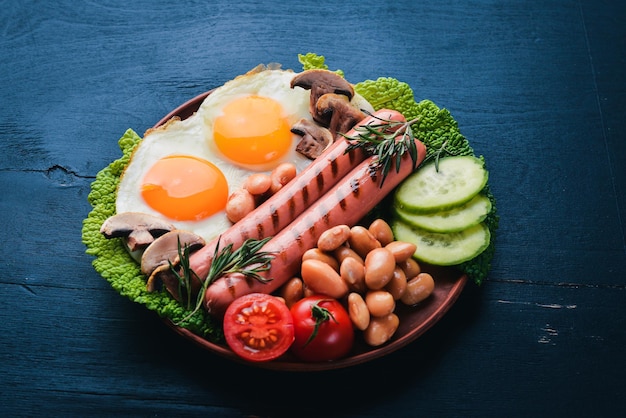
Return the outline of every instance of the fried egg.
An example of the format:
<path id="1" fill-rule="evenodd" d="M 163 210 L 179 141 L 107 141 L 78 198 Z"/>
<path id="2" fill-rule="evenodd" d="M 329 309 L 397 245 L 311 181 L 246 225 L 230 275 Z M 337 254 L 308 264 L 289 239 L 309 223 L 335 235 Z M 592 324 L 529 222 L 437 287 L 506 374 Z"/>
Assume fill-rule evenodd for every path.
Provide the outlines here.
<path id="1" fill-rule="evenodd" d="M 234 165 L 254 171 L 268 171 L 284 161 L 294 162 L 298 168 L 309 163 L 306 158 L 295 151 L 295 146 L 300 138 L 291 133 L 291 126 L 302 118 L 311 119 L 309 112 L 309 102 L 310 92 L 298 87 L 290 89 L 290 81 L 296 75 L 293 71 L 266 70 L 258 72 L 252 72 L 236 78 L 213 92 L 202 104 L 197 112 L 204 119 L 209 137 L 208 143 L 212 150 Z"/>
<path id="2" fill-rule="evenodd" d="M 163 217 L 177 228 L 194 232 L 209 242 L 231 226 L 224 210 L 229 194 L 241 186 L 249 175 L 256 172 L 269 172 L 280 163 L 289 162 L 295 164 L 298 174 L 312 161 L 294 150 L 301 138 L 290 131 L 292 125 L 303 118 L 312 120 L 309 110 L 310 91 L 298 87 L 290 88 L 290 81 L 297 74 L 290 70 L 272 69 L 255 69 L 228 82 L 216 89 L 204 100 L 195 114 L 184 120 L 172 119 L 162 126 L 148 131 L 133 153 L 119 183 L 116 200 L 116 212 L 141 212 Z"/>

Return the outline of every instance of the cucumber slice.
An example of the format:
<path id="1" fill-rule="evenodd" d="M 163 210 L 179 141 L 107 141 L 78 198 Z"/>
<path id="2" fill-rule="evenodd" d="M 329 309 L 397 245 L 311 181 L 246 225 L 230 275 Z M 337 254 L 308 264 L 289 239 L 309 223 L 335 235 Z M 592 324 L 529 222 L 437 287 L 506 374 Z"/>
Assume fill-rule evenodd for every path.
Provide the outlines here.
<path id="1" fill-rule="evenodd" d="M 421 214 L 411 213 L 396 207 L 395 214 L 402 220 L 411 226 L 423 229 L 428 231 L 446 233 L 462 231 L 483 221 L 491 210 L 492 205 L 490 200 L 482 194 L 477 194 L 468 202 L 458 207 L 446 211 L 442 211 L 430 214 Z"/>
<path id="2" fill-rule="evenodd" d="M 447 233 L 435 233 L 412 227 L 400 220 L 392 221 L 392 229 L 396 240 L 414 243 L 417 247 L 413 257 L 417 260 L 434 265 L 445 266 L 457 265 L 474 258 L 484 251 L 488 247 L 490 240 L 490 233 L 488 228 L 483 222 L 459 232 Z"/>
<path id="3" fill-rule="evenodd" d="M 482 160 L 473 156 L 454 156 L 440 159 L 437 171 L 434 161 L 423 166 L 401 183 L 394 195 L 396 207 L 408 212 L 419 213 L 430 213 L 452 209 L 469 201 L 486 186 L 488 178 L 488 173 Z"/>

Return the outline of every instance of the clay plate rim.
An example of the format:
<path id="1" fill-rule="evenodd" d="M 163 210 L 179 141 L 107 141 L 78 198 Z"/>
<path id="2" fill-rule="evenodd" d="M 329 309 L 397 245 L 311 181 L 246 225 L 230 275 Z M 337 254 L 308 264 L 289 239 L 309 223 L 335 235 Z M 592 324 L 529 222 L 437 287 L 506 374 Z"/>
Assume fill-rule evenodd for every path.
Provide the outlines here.
<path id="1" fill-rule="evenodd" d="M 396 312 L 400 319 L 400 325 L 391 341 L 379 347 L 371 347 L 364 343 L 361 338 L 357 338 L 351 355 L 343 359 L 330 362 L 310 363 L 299 361 L 288 353 L 275 361 L 255 363 L 243 360 L 233 352 L 224 344 L 213 343 L 197 335 L 186 329 L 174 325 L 168 318 L 164 322 L 178 334 L 204 349 L 234 362 L 266 369 L 289 371 L 319 371 L 337 369 L 358 365 L 382 357 L 400 349 L 415 340 L 440 320 L 456 301 L 461 293 L 467 281 L 467 276 L 454 268 L 422 265 L 422 269 L 432 274 L 435 279 L 435 288 L 432 295 L 418 306 L 410 307 L 398 304 Z M 203 101 L 213 90 L 209 90 L 191 99 L 174 109 L 155 124 L 155 128 L 164 124 L 173 117 L 178 117 L 183 120 L 193 115 L 198 109 Z"/>

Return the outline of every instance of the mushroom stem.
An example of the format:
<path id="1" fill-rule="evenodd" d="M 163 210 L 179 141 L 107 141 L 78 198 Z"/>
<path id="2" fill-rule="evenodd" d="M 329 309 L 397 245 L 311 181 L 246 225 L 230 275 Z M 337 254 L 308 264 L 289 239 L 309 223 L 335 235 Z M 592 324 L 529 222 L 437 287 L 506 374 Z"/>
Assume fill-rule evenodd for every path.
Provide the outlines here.
<path id="1" fill-rule="evenodd" d="M 352 127 L 366 116 L 362 111 L 351 105 L 346 96 L 328 93 L 322 96 L 317 102 L 316 109 L 317 113 L 329 118 L 329 130 L 333 137 L 348 132 Z"/>

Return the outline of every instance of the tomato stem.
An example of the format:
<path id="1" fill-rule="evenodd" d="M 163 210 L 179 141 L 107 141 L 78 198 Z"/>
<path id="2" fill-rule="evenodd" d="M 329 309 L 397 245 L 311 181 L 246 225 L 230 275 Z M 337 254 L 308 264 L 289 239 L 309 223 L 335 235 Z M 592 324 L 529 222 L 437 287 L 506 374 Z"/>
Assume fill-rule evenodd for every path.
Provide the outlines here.
<path id="1" fill-rule="evenodd" d="M 315 319 L 315 323 L 314 328 L 311 334 L 303 346 L 305 347 L 317 336 L 319 328 L 323 323 L 328 321 L 332 319 L 336 323 L 338 323 L 334 316 L 328 309 L 323 307 L 318 304 L 325 301 L 329 299 L 316 301 L 311 307 L 311 318 Z"/>

